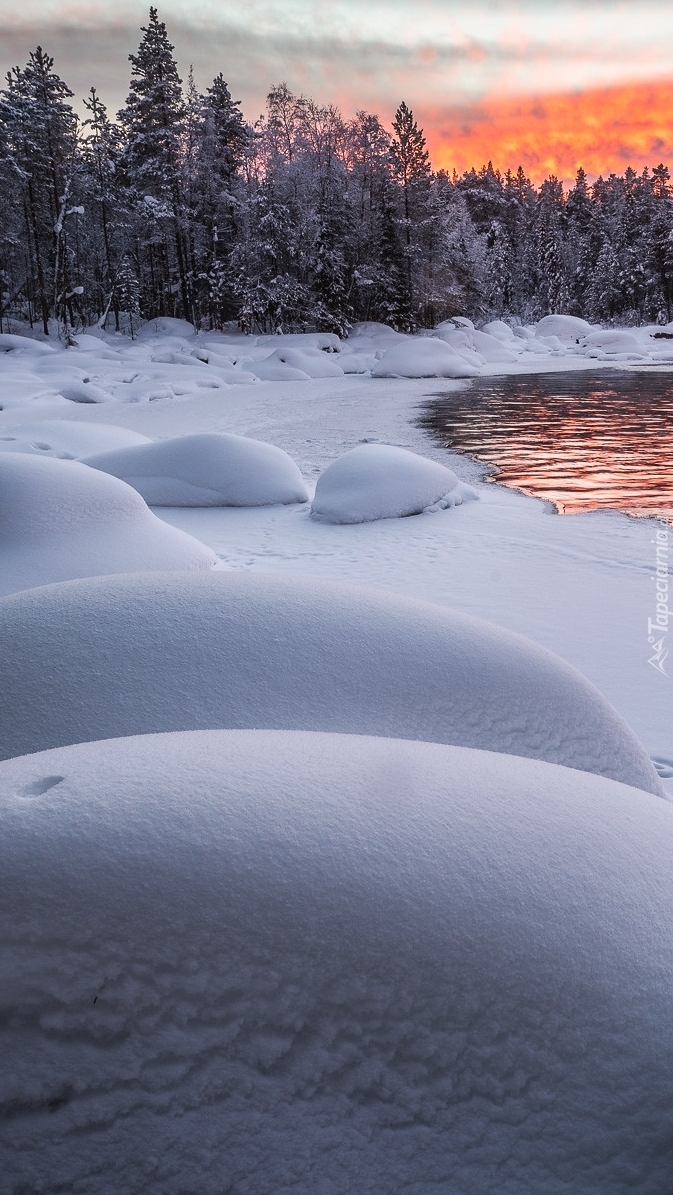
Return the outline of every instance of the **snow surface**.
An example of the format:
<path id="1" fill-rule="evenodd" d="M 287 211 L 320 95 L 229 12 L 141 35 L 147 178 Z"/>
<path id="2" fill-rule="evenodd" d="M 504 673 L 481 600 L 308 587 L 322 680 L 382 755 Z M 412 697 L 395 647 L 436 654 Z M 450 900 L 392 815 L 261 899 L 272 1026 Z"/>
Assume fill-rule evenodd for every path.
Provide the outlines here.
<path id="1" fill-rule="evenodd" d="M 7 761 L 0 765 L 2 945 L 2 1192 L 48 1192 L 275 1195 L 427 1195 L 669 1195 L 672 1169 L 673 1038 L 670 1011 L 673 808 L 663 800 L 605 779 L 545 763 L 435 744 L 319 734 L 220 731 L 140 737 L 82 745 Z"/>
<path id="2" fill-rule="evenodd" d="M 210 569 L 217 560 L 213 552 L 197 539 L 157 519 L 134 489 L 125 483 L 74 461 L 7 452 L 0 454 L 0 595 L 36 586 L 103 573 L 127 572 L 133 570 Z"/>
<path id="3" fill-rule="evenodd" d="M 148 437 L 110 424 L 92 424 L 71 420 L 44 420 L 5 427 L 0 433 L 0 452 L 17 452 L 68 459 L 80 459 L 89 455 L 151 442 Z"/>
<path id="4" fill-rule="evenodd" d="M 642 746 L 617 713 L 586 679 L 550 652 L 494 625 L 439 607 L 353 586 L 245 572 L 147 573 L 100 577 L 23 591 L 0 601 L 0 687 L 6 707 L 0 732 L 0 758 L 91 740 L 159 731 L 210 728 L 294 729 L 378 735 L 457 744 L 540 759 L 599 774 L 660 794 L 662 786 Z M 85 467 L 46 462 L 54 468 Z"/>
<path id="5" fill-rule="evenodd" d="M 308 494 L 298 467 L 285 452 L 271 444 L 236 435 L 217 433 L 201 433 L 86 456 L 84 464 L 122 479 L 138 491 L 149 504 L 160 506 L 256 506 L 268 504 L 307 502 Z"/>
<path id="6" fill-rule="evenodd" d="M 461 484 L 455 473 L 436 462 L 395 446 L 378 444 L 361 444 L 331 463 L 318 479 L 312 507 L 313 514 L 331 523 L 348 524 L 414 515 L 426 511 L 460 505 L 465 497 L 478 497 L 475 491 Z"/>

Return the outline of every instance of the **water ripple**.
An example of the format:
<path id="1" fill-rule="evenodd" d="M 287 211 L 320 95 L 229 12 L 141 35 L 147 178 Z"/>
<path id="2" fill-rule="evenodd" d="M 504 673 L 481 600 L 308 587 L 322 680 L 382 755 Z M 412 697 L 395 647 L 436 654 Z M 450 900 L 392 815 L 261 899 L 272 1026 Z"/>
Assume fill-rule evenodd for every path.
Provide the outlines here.
<path id="1" fill-rule="evenodd" d="M 572 372 L 480 378 L 463 391 L 437 395 L 428 403 L 419 422 L 446 445 L 494 467 L 493 480 L 554 503 L 561 514 L 609 508 L 635 515 L 673 518 L 673 374 L 618 371 Z"/>

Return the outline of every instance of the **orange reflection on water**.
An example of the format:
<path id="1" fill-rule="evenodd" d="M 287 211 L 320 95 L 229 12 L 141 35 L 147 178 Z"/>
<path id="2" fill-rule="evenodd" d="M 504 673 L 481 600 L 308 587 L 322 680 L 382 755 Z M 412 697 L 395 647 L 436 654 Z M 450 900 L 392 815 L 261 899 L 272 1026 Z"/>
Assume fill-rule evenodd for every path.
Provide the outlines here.
<path id="1" fill-rule="evenodd" d="M 637 170 L 663 162 L 673 164 L 673 77 L 575 93 L 493 98 L 473 106 L 417 111 L 419 123 L 423 124 L 434 168 L 462 171 L 480 167 L 490 159 L 496 168 L 515 171 L 520 164 L 536 184 L 553 173 L 569 185 L 581 165 L 592 178 L 612 172 L 621 174 L 629 164 Z"/>
<path id="2" fill-rule="evenodd" d="M 673 518 L 673 374 L 649 374 L 623 371 L 579 372 L 479 379 L 467 390 L 442 396 L 430 405 L 421 423 L 434 431 L 445 445 L 472 456 L 496 469 L 491 479 L 553 503 L 561 513 L 570 514 L 599 509 L 616 509 L 635 515 Z"/>

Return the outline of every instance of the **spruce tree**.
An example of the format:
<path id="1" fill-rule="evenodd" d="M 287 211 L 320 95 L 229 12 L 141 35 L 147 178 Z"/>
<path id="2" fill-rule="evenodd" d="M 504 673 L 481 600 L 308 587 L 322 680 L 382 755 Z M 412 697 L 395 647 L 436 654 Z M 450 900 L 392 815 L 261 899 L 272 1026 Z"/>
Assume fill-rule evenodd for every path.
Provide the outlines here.
<path id="1" fill-rule="evenodd" d="M 164 22 L 159 21 L 156 7 L 150 7 L 148 26 L 142 26 L 143 36 L 136 55 L 130 55 L 132 74 L 126 105 L 118 114 L 125 141 L 122 164 L 127 186 L 141 204 L 150 199 L 149 209 L 158 221 L 168 217 L 170 222 L 184 319 L 193 319 L 189 270 L 189 234 L 181 184 L 181 145 L 186 109 L 177 67 Z M 152 274 L 162 273 L 161 265 L 170 255 L 165 239 L 158 237 L 159 251 L 151 265 Z M 169 260 L 169 278 L 164 278 L 159 313 L 164 314 L 165 296 L 171 289 L 171 268 Z M 139 208 L 140 219 L 146 219 L 148 213 Z"/>

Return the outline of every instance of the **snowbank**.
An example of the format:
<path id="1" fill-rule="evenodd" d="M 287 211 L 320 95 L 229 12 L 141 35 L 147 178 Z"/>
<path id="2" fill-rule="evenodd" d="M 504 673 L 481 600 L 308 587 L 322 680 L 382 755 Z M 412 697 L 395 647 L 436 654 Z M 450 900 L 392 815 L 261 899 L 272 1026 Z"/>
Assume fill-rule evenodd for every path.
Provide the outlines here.
<path id="1" fill-rule="evenodd" d="M 374 377 L 400 377 L 405 378 L 440 377 L 457 378 L 477 376 L 479 370 L 451 351 L 450 347 L 436 338 L 409 338 L 387 349 L 372 372 Z"/>
<path id="2" fill-rule="evenodd" d="M 146 437 L 127 429 L 105 424 L 99 424 L 70 420 L 44 420 L 19 424 L 0 429 L 0 452 L 16 452 L 70 459 L 78 459 L 84 456 L 152 442 Z"/>
<path id="3" fill-rule="evenodd" d="M 208 433 L 183 436 L 168 440 L 124 448 L 87 457 L 84 462 L 91 467 L 120 478 L 137 490 L 149 504 L 160 506 L 253 506 L 308 501 L 308 495 L 299 469 L 287 454 L 274 445 L 232 434 Z"/>
<path id="4" fill-rule="evenodd" d="M 492 624 L 440 607 L 363 588 L 269 574 L 231 571 L 206 574 L 146 574 L 94 578 L 17 594 L 0 602 L 0 685 L 5 707 L 0 742 L 0 758 L 82 741 L 160 731 L 211 728 L 295 729 L 379 735 L 459 744 L 546 760 L 605 775 L 660 794 L 661 784 L 640 743 L 615 711 L 586 679 L 551 653 Z M 24 458 L 29 464 L 82 470 L 84 466 Z"/>
<path id="5" fill-rule="evenodd" d="M 92 743 L 6 762 L 0 766 L 0 881 L 3 899 L 1 1124 L 4 1190 L 85 1191 L 91 1195 L 146 1191 L 151 1195 L 352 1192 L 386 1195 L 396 1191 L 515 1195 L 667 1195 L 672 1171 L 673 1038 L 670 1023 L 673 810 L 668 803 L 608 780 L 533 761 L 443 746 L 358 737 L 254 732 L 203 732 Z"/>
<path id="6" fill-rule="evenodd" d="M 311 512 L 332 523 L 347 524 L 414 515 L 427 509 L 460 505 L 467 490 L 452 471 L 440 464 L 404 449 L 388 445 L 371 443 L 359 445 L 335 460 L 324 470 L 318 481 Z"/>
<path id="7" fill-rule="evenodd" d="M 165 524 L 151 513 L 135 490 L 118 480 L 73 461 L 8 452 L 0 454 L 0 595 L 74 578 L 140 570 L 210 569 L 217 560 L 213 552 L 198 540 Z M 50 701 L 59 702 L 60 696 L 52 693 Z"/>

